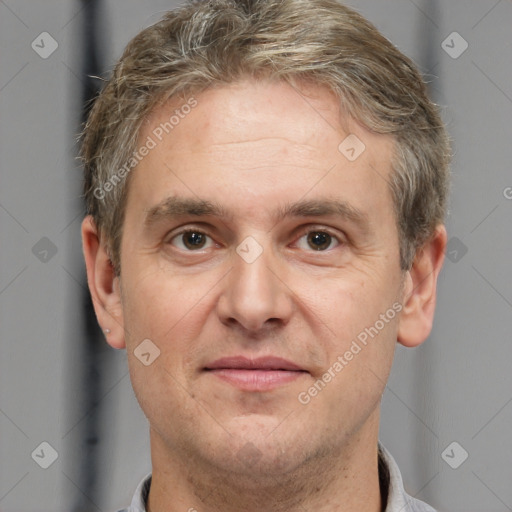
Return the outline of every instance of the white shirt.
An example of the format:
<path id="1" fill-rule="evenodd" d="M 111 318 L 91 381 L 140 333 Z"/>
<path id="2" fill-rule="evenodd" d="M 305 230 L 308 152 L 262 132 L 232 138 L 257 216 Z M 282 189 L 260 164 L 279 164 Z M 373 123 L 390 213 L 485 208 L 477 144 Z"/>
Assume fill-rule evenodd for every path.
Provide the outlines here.
<path id="1" fill-rule="evenodd" d="M 381 480 L 381 485 L 387 485 L 388 489 L 388 497 L 385 512 L 436 512 L 434 509 L 425 503 L 410 496 L 405 492 L 400 471 L 395 461 L 389 452 L 379 443 L 379 477 Z M 146 501 L 148 496 L 151 483 L 151 473 L 141 481 L 136 490 L 130 507 L 123 509 L 117 512 L 146 512 Z"/>

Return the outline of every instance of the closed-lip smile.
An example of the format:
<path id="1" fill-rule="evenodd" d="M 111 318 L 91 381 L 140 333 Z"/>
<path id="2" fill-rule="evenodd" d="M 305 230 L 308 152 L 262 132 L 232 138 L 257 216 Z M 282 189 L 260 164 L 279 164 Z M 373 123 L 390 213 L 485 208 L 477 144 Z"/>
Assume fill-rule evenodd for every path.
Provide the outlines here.
<path id="1" fill-rule="evenodd" d="M 253 359 L 242 356 L 234 356 L 221 358 L 210 363 L 203 370 L 208 372 L 226 382 L 242 390 L 249 391 L 268 391 L 284 385 L 297 379 L 309 373 L 296 364 L 290 361 L 279 357 L 271 356 L 266 356 Z"/>

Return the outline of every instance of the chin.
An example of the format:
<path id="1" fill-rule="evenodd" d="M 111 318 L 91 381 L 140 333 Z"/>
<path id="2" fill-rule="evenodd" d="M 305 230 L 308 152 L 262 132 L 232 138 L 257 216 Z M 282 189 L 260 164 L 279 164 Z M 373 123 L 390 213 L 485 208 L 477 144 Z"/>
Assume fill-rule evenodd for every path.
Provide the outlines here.
<path id="1" fill-rule="evenodd" d="M 256 431 L 246 430 L 242 435 L 240 431 L 224 440 L 226 443 L 224 448 L 205 455 L 218 470 L 247 477 L 249 482 L 254 482 L 256 478 L 261 482 L 267 480 L 275 482 L 275 478 L 281 478 L 287 474 L 294 473 L 309 459 L 313 457 L 311 440 L 305 439 L 301 442 L 289 431 L 283 430 L 284 437 L 280 437 L 278 432 L 271 432 L 276 428 L 274 427 Z"/>
<path id="2" fill-rule="evenodd" d="M 265 447 L 257 448 L 252 442 L 247 442 L 237 453 L 230 453 L 229 457 L 223 457 L 222 460 L 217 461 L 219 470 L 235 476 L 238 482 L 248 488 L 254 487 L 255 489 L 262 486 L 271 486 L 275 485 L 276 481 L 281 481 L 288 475 L 294 474 L 306 460 L 298 460 L 298 454 L 275 449 L 275 447 Z"/>

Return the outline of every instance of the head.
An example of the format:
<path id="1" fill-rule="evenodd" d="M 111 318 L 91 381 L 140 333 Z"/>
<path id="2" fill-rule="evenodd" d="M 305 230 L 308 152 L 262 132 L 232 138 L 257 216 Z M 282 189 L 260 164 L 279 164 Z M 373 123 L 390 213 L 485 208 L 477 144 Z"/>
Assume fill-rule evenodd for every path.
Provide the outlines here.
<path id="1" fill-rule="evenodd" d="M 425 85 L 414 64 L 359 14 L 332 0 L 314 1 L 240 1 L 220 0 L 213 2 L 196 2 L 170 13 L 160 22 L 144 30 L 130 42 L 92 110 L 83 137 L 82 154 L 85 170 L 85 195 L 87 207 L 104 239 L 116 271 L 120 273 L 120 250 L 127 193 L 132 173 L 141 157 L 137 153 L 142 123 L 152 111 L 172 97 L 187 99 L 210 87 L 233 83 L 248 77 L 276 79 L 292 83 L 307 80 L 332 90 L 345 113 L 376 133 L 391 134 L 394 140 L 393 169 L 389 181 L 400 237 L 400 263 L 403 270 L 409 269 L 417 249 L 430 237 L 436 226 L 444 221 L 448 184 L 449 142 L 436 106 L 428 99 Z M 154 138 L 168 136 L 179 121 L 175 116 Z"/>
<path id="2" fill-rule="evenodd" d="M 89 283 L 100 325 L 110 328 L 109 343 L 118 348 L 127 346 L 133 386 L 162 452 L 182 453 L 221 468 L 227 448 L 240 450 L 249 442 L 257 448 L 262 471 L 291 471 L 303 462 L 335 450 L 356 436 L 369 438 L 376 433 L 379 401 L 389 372 L 396 340 L 410 347 L 420 344 L 430 332 L 435 302 L 436 279 L 442 265 L 446 236 L 443 224 L 447 194 L 449 146 L 444 127 L 415 66 L 360 15 L 333 0 L 218 0 L 187 4 L 140 33 L 129 44 L 92 109 L 84 132 L 82 152 L 88 213 L 82 228 Z M 285 358 L 301 369 L 291 380 L 265 391 L 243 389 L 215 373 L 215 361 L 229 356 Z M 147 338 L 157 359 L 146 367 L 137 357 L 137 347 Z M 243 463 L 236 457 L 226 465 L 239 471 Z"/>

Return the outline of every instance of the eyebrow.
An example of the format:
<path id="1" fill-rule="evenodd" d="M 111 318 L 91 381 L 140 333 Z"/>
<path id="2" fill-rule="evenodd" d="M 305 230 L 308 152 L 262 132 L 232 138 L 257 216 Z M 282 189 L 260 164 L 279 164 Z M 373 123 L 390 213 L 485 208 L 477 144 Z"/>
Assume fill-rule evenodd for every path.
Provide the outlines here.
<path id="1" fill-rule="evenodd" d="M 233 217 L 218 203 L 204 200 L 190 198 L 168 197 L 161 202 L 147 210 L 145 215 L 144 224 L 148 227 L 162 220 L 170 218 L 189 216 L 214 216 L 222 218 L 229 218 Z"/>
<path id="2" fill-rule="evenodd" d="M 331 198 L 321 198 L 310 200 L 301 200 L 279 207 L 272 216 L 275 223 L 287 218 L 302 217 L 313 217 L 336 216 L 352 222 L 364 231 L 368 231 L 369 223 L 368 215 L 345 201 Z M 234 219 L 234 214 L 225 209 L 222 205 L 216 202 L 192 198 L 169 197 L 156 205 L 146 210 L 144 222 L 145 226 L 149 227 L 163 220 L 189 216 L 206 217 L 217 217 L 223 219 L 230 220 Z"/>
<path id="3" fill-rule="evenodd" d="M 368 215 L 352 205 L 343 200 L 324 198 L 326 199 L 303 200 L 288 204 L 283 207 L 278 209 L 276 216 L 276 220 L 280 220 L 287 217 L 314 217 L 335 216 L 340 217 L 353 222 L 363 228 L 367 228 L 369 225 Z"/>

